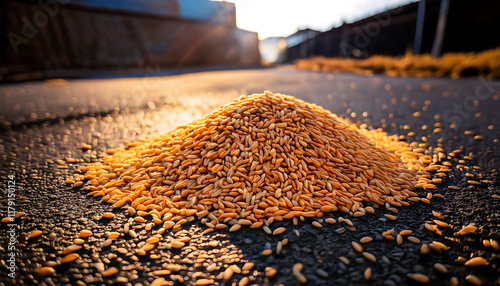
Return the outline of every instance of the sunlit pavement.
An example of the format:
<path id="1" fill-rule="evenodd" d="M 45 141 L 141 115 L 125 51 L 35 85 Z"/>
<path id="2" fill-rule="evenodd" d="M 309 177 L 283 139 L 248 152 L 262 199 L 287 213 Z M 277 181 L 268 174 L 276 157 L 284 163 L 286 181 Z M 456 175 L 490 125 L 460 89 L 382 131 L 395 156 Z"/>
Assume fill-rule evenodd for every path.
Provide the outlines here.
<path id="1" fill-rule="evenodd" d="M 112 222 L 95 221 L 93 217 L 111 209 L 109 205 L 65 186 L 64 182 L 77 166 L 103 156 L 108 148 L 123 147 L 126 142 L 166 132 L 179 125 L 192 121 L 243 94 L 261 93 L 265 90 L 287 94 L 315 103 L 345 118 L 399 135 L 415 132 L 409 141 L 428 142 L 432 147 L 440 144 L 448 152 L 461 148 L 474 159 L 470 164 L 482 167 L 474 176 L 493 182 L 472 187 L 466 183 L 465 171 L 454 170 L 447 181 L 436 190 L 446 199 L 433 199 L 430 205 L 414 205 L 401 209 L 396 224 L 381 220 L 382 214 L 352 220 L 358 231 L 339 234 L 340 224 L 315 230 L 308 222 L 297 227 L 302 235 L 298 239 L 291 231 L 289 244 L 280 256 L 261 257 L 260 252 L 268 242 L 274 247 L 278 241 L 259 230 L 229 234 L 224 232 L 201 235 L 200 227 L 196 222 L 184 233 L 193 237 L 192 244 L 202 250 L 207 241 L 220 240 L 221 250 L 237 261 L 250 261 L 256 264 L 253 283 L 294 285 L 298 283 L 291 274 L 291 266 L 298 261 L 304 263 L 304 273 L 311 285 L 373 284 L 397 285 L 409 283 L 406 273 L 417 272 L 428 273 L 434 286 L 454 275 L 463 283 L 465 276 L 472 273 L 480 277 L 486 285 L 497 285 L 499 276 L 498 261 L 489 268 L 470 269 L 456 263 L 457 256 L 469 257 L 473 253 L 492 256 L 494 251 L 481 246 L 481 239 L 491 238 L 500 241 L 498 209 L 500 205 L 498 186 L 500 119 L 500 83 L 474 79 L 401 78 L 328 73 L 296 70 L 289 66 L 273 69 L 239 70 L 203 72 L 166 77 L 154 77 L 154 73 L 145 73 L 145 77 L 72 80 L 53 80 L 0 86 L 0 137 L 2 182 L 9 175 L 15 176 L 17 189 L 16 209 L 27 213 L 20 218 L 17 233 L 18 244 L 17 277 L 26 284 L 48 285 L 81 282 L 86 284 L 113 283 L 116 277 L 126 277 L 130 283 L 149 284 L 155 277 L 148 274 L 165 263 L 183 264 L 182 270 L 169 279 L 180 285 L 193 283 L 205 269 L 185 261 L 191 253 L 167 253 L 158 261 L 147 259 L 136 261 L 127 252 L 116 256 L 113 248 L 100 252 L 113 265 L 120 265 L 120 273 L 113 277 L 101 277 L 91 265 L 97 261 L 92 255 L 104 238 L 103 232 L 118 230 L 129 217 L 121 212 Z M 375 264 L 366 261 L 350 247 L 350 241 L 359 239 L 365 234 L 375 234 L 394 227 L 398 230 L 411 227 L 423 243 L 442 238 L 424 230 L 422 226 L 425 221 L 432 220 L 432 209 L 441 212 L 453 227 L 475 222 L 481 230 L 469 240 L 452 245 L 449 251 L 422 258 L 419 253 L 421 247 L 407 242 L 400 246 L 382 239 L 367 248 L 381 260 Z M 94 233 L 102 232 L 81 254 L 82 259 L 73 265 L 56 267 L 57 275 L 43 278 L 34 273 L 36 268 L 61 256 L 61 252 L 82 228 L 92 228 Z M 450 275 L 444 276 L 433 271 L 433 264 L 438 261 L 450 266 Z M 68 158 L 78 159 L 67 169 L 58 169 L 56 162 Z M 268 278 L 262 273 L 267 265 L 279 270 L 274 278 Z M 37 228 L 44 233 L 37 239 L 27 240 L 25 236 Z M 365 282 L 362 273 L 368 266 L 373 269 L 372 281 Z M 119 246 L 132 252 L 133 242 L 123 238 Z M 7 247 L 6 228 L 2 226 L 1 247 Z M 352 265 L 346 266 L 338 260 L 339 256 L 349 257 Z M 92 150 L 82 151 L 81 144 L 91 144 Z M 8 284 L 13 282 L 3 275 L 0 281 Z M 448 185 L 459 186 L 461 191 L 447 189 Z M 218 269 L 211 274 L 221 282 Z M 474 135 L 482 135 L 485 139 L 475 140 Z M 50 233 L 56 233 L 58 238 L 51 240 Z M 2 202 L 2 216 L 7 212 Z M 327 279 L 318 268 L 329 274 Z M 339 213 L 332 217 L 344 216 Z M 467 130 L 473 134 L 463 134 Z"/>
<path id="2" fill-rule="evenodd" d="M 296 70 L 292 67 L 287 66 L 276 69 L 264 69 L 203 72 L 173 76 L 155 77 L 155 72 L 145 72 L 143 77 L 131 78 L 68 80 L 54 80 L 4 85 L 0 87 L 1 102 L 0 113 L 5 121 L 15 124 L 84 115 L 105 114 L 115 110 L 148 108 L 157 107 L 174 102 L 198 111 L 200 106 L 224 104 L 240 95 L 258 93 L 267 90 L 292 95 L 307 101 L 316 103 L 339 115 L 356 113 L 356 120 L 370 119 L 374 125 L 391 113 L 397 118 L 422 109 L 425 100 L 431 100 L 427 112 L 422 112 L 422 116 L 440 114 L 448 119 L 449 123 L 456 120 L 456 115 L 467 129 L 468 124 L 489 123 L 494 124 L 497 118 L 493 117 L 496 101 L 492 99 L 500 91 L 500 83 L 472 79 L 456 80 L 436 78 L 398 78 L 383 76 L 366 76 L 350 74 L 339 74 Z M 476 112 L 481 112 L 482 116 L 474 120 Z M 472 97 L 476 97 L 480 103 L 476 106 Z M 363 116 L 363 112 L 368 112 L 367 116 Z"/>

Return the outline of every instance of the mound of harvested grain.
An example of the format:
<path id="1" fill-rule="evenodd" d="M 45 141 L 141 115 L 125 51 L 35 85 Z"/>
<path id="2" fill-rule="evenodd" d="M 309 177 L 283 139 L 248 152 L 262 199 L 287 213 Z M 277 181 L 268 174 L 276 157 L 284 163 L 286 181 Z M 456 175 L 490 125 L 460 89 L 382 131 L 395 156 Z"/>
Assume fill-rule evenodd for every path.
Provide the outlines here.
<path id="1" fill-rule="evenodd" d="M 309 217 L 320 217 L 326 212 L 339 210 L 345 212 L 364 214 L 364 202 L 387 203 L 396 206 L 407 205 L 406 198 L 417 195 L 411 191 L 418 182 L 417 170 L 425 169 L 432 161 L 431 157 L 392 136 L 377 130 L 367 130 L 350 124 L 316 105 L 307 103 L 294 97 L 267 92 L 262 94 L 241 97 L 233 102 L 202 118 L 163 135 L 130 144 L 127 149 L 114 149 L 100 162 L 89 164 L 81 168 L 75 177 L 78 182 L 88 179 L 85 187 L 93 196 L 103 196 L 103 200 L 113 204 L 116 209 L 127 205 L 131 214 L 152 215 L 156 224 L 164 223 L 164 228 L 179 229 L 181 224 L 193 219 L 195 213 L 199 217 L 209 216 L 204 222 L 212 229 L 225 229 L 229 222 L 232 231 L 238 230 L 243 224 L 255 228 L 262 226 L 265 218 L 268 224 L 275 220 L 290 219 L 300 216 Z M 170 220 L 175 216 L 180 219 L 175 224 Z M 426 156 L 429 161 L 421 159 Z"/>

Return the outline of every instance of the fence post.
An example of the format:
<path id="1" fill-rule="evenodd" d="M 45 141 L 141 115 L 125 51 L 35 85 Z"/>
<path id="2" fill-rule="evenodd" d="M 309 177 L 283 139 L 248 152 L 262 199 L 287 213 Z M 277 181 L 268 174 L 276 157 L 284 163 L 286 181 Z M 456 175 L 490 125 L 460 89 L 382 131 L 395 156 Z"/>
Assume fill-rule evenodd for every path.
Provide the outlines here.
<path id="1" fill-rule="evenodd" d="M 448 11 L 449 5 L 449 0 L 441 0 L 441 1 L 438 24 L 437 25 L 435 37 L 431 54 L 433 57 L 437 57 L 441 56 L 441 53 L 443 41 L 446 25 Z"/>
<path id="2" fill-rule="evenodd" d="M 421 52 L 421 47 L 423 34 L 424 20 L 425 18 L 426 0 L 420 0 L 418 6 L 418 10 L 416 28 L 413 52 L 414 55 L 422 53 Z"/>

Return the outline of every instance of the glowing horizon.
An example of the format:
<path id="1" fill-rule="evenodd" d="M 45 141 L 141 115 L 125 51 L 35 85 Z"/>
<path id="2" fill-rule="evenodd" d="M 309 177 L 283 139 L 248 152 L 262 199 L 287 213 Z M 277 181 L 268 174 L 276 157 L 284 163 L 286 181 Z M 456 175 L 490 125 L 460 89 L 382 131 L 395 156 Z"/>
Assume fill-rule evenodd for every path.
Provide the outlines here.
<path id="1" fill-rule="evenodd" d="M 362 0 L 340 1 L 342 0 L 310 0 L 306 1 L 296 0 L 233 0 L 227 2 L 234 2 L 236 7 L 236 16 L 238 28 L 259 33 L 259 39 L 264 39 L 270 37 L 285 37 L 295 32 L 300 29 L 310 28 L 315 30 L 324 31 L 340 25 L 344 22 L 353 22 L 372 15 L 416 1 L 417 0 L 388 0 L 384 1 Z"/>

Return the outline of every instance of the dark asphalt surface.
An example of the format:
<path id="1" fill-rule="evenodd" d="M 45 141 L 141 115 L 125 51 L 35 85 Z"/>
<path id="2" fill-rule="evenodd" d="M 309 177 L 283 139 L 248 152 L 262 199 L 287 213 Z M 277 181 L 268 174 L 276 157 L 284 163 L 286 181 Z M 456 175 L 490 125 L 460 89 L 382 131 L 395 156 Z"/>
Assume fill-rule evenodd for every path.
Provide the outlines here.
<path id="1" fill-rule="evenodd" d="M 291 272 L 291 266 L 302 261 L 309 285 L 414 285 L 406 274 L 415 272 L 427 274 L 431 280 L 429 285 L 450 285 L 450 277 L 457 277 L 461 285 L 466 283 L 465 276 L 475 274 L 487 285 L 500 285 L 500 251 L 482 245 L 485 238 L 500 241 L 500 146 L 500 83 L 471 79 L 459 80 L 424 78 L 400 78 L 302 71 L 285 67 L 275 69 L 205 72 L 166 77 L 121 78 L 114 79 L 56 80 L 0 86 L 0 162 L 2 194 L 0 212 L 2 218 L 7 215 L 7 192 L 8 174 L 16 177 L 16 212 L 23 211 L 27 213 L 16 221 L 16 281 L 7 277 L 6 265 L 8 240 L 6 223 L 0 226 L 0 284 L 37 285 L 125 285 L 118 277 L 126 277 L 131 285 L 148 285 L 157 277 L 151 273 L 161 268 L 162 263 L 181 264 L 182 270 L 166 277 L 174 285 L 192 284 L 200 277 L 215 279 L 217 285 L 234 285 L 244 276 L 249 276 L 252 284 L 299 285 Z M 289 222 L 274 223 L 273 228 L 283 224 L 289 231 L 277 237 L 267 235 L 260 229 L 233 233 L 219 232 L 202 235 L 203 228 L 196 220 L 174 236 L 191 236 L 190 246 L 214 255 L 213 261 L 221 269 L 209 273 L 205 271 L 207 264 L 197 265 L 194 261 L 199 253 L 190 248 L 175 250 L 159 247 L 160 259 L 137 258 L 132 250 L 146 236 L 135 239 L 120 237 L 112 246 L 101 250 L 106 231 L 120 230 L 131 217 L 122 210 L 115 211 L 116 217 L 111 221 L 93 218 L 113 208 L 98 198 L 88 197 L 84 191 L 68 188 L 64 182 L 78 166 L 104 156 L 106 149 L 124 146 L 127 142 L 165 132 L 199 117 L 243 94 L 261 93 L 266 90 L 288 94 L 320 105 L 344 118 L 386 130 L 389 134 L 405 135 L 412 131 L 417 134 L 410 141 L 426 142 L 433 146 L 441 146 L 448 152 L 462 148 L 462 154 L 451 161 L 455 166 L 463 155 L 470 155 L 473 159 L 464 163 L 470 169 L 461 171 L 455 168 L 434 193 L 442 194 L 445 199 L 433 198 L 430 204 L 416 203 L 399 209 L 396 222 L 387 221 L 383 214 L 387 212 L 383 206 L 373 215 L 355 218 L 340 212 L 327 215 L 338 220 L 341 216 L 352 220 L 357 231 L 339 234 L 342 222 L 316 229 L 307 220 L 296 227 Z M 72 243 L 81 229 L 91 229 L 94 235 L 79 252 L 80 258 L 71 263 L 54 266 L 58 274 L 41 278 L 35 270 L 49 261 L 58 261 L 64 248 Z M 391 228 L 396 230 L 411 229 L 423 244 L 437 240 L 445 243 L 451 248 L 441 253 L 420 254 L 420 246 L 406 241 L 399 246 L 393 241 L 383 239 L 380 233 Z M 422 224 L 433 219 L 432 210 L 442 213 L 452 228 L 443 230 L 443 236 L 426 231 Z M 255 268 L 247 274 L 235 274 L 229 283 L 222 282 L 222 272 L 227 264 L 242 264 L 247 261 L 254 262 Z M 368 234 L 376 239 L 364 247 L 378 258 L 376 263 L 369 262 L 351 248 L 351 242 Z M 262 257 L 260 253 L 268 242 L 274 249 L 278 241 L 285 237 L 290 241 L 281 254 Z M 488 259 L 489 266 L 473 267 L 465 266 L 456 259 L 460 256 L 467 258 L 477 254 Z M 445 239 L 470 222 L 478 226 L 476 233 L 462 237 L 456 242 Z M 121 272 L 109 277 L 102 277 L 94 263 L 116 266 Z M 67 169 L 58 169 L 56 159 L 77 158 Z M 268 278 L 262 273 L 267 265 L 279 270 L 274 278 Z M 449 268 L 449 274 L 441 274 L 432 268 L 437 261 Z M 467 183 L 466 172 L 474 174 L 474 180 L 486 182 L 474 186 Z M 26 237 L 35 229 L 42 230 L 42 235 L 30 240 Z M 366 282 L 362 274 L 370 266 L 373 278 Z M 475 140 L 473 135 L 463 134 L 466 129 L 483 136 L 484 140 Z M 338 260 L 339 255 L 347 257 L 351 262 L 348 267 Z M 212 248 L 206 244 L 217 239 L 222 247 Z M 80 148 L 83 143 L 94 146 L 88 152 Z M 435 124 L 441 124 L 442 131 L 434 134 Z M 230 259 L 220 260 L 224 252 Z M 459 190 L 449 189 L 449 185 L 458 186 Z M 291 229 L 300 230 L 298 238 Z"/>

